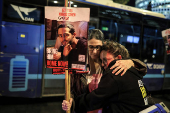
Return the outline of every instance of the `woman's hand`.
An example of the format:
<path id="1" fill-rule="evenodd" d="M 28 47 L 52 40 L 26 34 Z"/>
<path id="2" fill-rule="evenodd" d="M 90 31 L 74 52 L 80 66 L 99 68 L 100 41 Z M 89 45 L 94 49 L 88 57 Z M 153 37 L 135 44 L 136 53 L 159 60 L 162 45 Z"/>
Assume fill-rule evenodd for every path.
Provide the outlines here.
<path id="1" fill-rule="evenodd" d="M 97 88 L 98 88 L 98 85 L 102 76 L 102 74 L 93 74 L 91 78 L 91 80 L 89 84 L 89 92 L 91 92 Z"/>
<path id="2" fill-rule="evenodd" d="M 132 66 L 134 67 L 134 64 L 132 60 L 117 60 L 116 63 L 110 69 L 114 69 L 112 72 L 114 74 L 115 73 L 115 75 L 117 75 L 121 73 L 121 76 L 123 76 L 125 73 Z M 115 68 L 115 69 L 114 68 Z M 116 73 L 115 72 L 116 72 Z M 122 72 L 122 73 L 121 72 Z"/>
<path id="3" fill-rule="evenodd" d="M 69 102 L 65 100 L 63 100 L 62 105 L 62 109 L 65 111 L 71 110 L 69 109 L 71 108 L 73 99 L 71 97 L 69 101 Z"/>

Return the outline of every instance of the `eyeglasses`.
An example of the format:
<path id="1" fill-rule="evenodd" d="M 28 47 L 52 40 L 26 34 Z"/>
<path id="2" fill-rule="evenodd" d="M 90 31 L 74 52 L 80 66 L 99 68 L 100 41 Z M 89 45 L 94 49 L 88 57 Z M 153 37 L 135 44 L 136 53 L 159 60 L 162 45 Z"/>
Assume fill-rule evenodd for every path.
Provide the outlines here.
<path id="1" fill-rule="evenodd" d="M 70 35 L 68 33 L 64 33 L 63 35 L 61 34 L 59 34 L 56 36 L 61 38 L 64 37 L 68 37 Z"/>
<path id="2" fill-rule="evenodd" d="M 95 48 L 97 50 L 101 50 L 102 46 L 99 45 L 95 46 L 89 45 L 88 47 L 90 51 L 93 51 Z"/>

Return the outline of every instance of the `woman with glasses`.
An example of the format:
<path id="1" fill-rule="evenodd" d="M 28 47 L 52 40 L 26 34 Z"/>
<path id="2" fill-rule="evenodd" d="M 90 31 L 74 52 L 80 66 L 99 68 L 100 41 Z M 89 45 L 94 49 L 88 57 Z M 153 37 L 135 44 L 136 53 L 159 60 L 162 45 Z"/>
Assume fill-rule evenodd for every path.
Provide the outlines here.
<path id="1" fill-rule="evenodd" d="M 90 92 L 97 88 L 101 77 L 103 72 L 102 65 L 101 67 L 100 53 L 102 49 L 102 46 L 104 42 L 104 36 L 102 32 L 98 29 L 94 29 L 90 31 L 90 34 L 88 38 L 88 53 L 89 55 L 88 60 L 88 64 L 87 68 L 89 68 L 89 74 L 84 77 L 80 77 L 76 76 L 77 79 L 74 77 L 71 77 L 75 79 L 74 80 L 72 78 L 72 83 L 76 83 L 77 84 L 72 87 L 73 88 L 72 93 L 73 91 L 74 98 L 83 93 L 83 91 Z M 130 59 L 128 60 L 118 60 L 111 68 L 111 69 L 115 68 L 112 73 L 115 73 L 115 71 L 117 76 L 120 72 L 122 76 L 131 66 L 133 66 L 137 65 L 138 68 L 135 68 L 139 71 L 143 73 L 144 76 L 146 73 L 146 67 L 144 63 L 136 59 Z M 70 109 L 72 105 L 72 99 L 71 97 L 70 102 L 68 102 L 65 100 L 63 100 L 62 107 L 62 109 L 66 111 Z M 102 113 L 102 109 L 100 109 L 96 110 L 87 112 L 88 113 Z M 74 112 L 74 105 L 73 107 L 72 106 Z M 82 88 L 86 89 L 84 90 L 82 90 Z M 80 81 L 77 80 L 80 79 Z M 82 113 L 84 113 L 83 110 Z M 83 86 L 84 86 L 86 87 L 82 87 Z M 77 88 L 78 87 L 80 88 Z M 74 90 L 75 89 L 77 90 Z"/>

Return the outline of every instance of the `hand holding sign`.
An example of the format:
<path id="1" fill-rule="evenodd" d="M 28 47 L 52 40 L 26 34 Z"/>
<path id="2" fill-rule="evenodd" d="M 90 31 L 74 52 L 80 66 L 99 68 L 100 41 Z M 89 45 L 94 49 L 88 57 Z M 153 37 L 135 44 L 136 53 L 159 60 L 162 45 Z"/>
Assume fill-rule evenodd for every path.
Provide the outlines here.
<path id="1" fill-rule="evenodd" d="M 70 110 L 71 108 L 73 99 L 71 97 L 69 101 L 65 100 L 63 100 L 62 105 L 62 109 L 66 111 Z"/>

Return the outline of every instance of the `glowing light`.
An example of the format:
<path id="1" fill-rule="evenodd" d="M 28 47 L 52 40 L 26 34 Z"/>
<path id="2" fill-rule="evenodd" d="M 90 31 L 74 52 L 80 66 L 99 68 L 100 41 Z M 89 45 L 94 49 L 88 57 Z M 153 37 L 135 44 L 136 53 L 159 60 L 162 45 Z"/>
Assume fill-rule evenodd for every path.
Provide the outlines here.
<path id="1" fill-rule="evenodd" d="M 77 5 L 72 5 L 75 7 L 77 7 Z"/>
<path id="2" fill-rule="evenodd" d="M 71 2 L 70 0 L 70 4 L 73 4 L 72 0 Z M 68 2 L 69 4 L 69 1 Z"/>
<path id="3" fill-rule="evenodd" d="M 139 7 L 141 7 L 145 4 L 141 3 L 140 2 Z"/>
<path id="4" fill-rule="evenodd" d="M 58 1 L 54 1 L 54 3 L 58 3 Z"/>
<path id="5" fill-rule="evenodd" d="M 152 55 L 152 58 L 155 58 L 155 55 Z"/>

